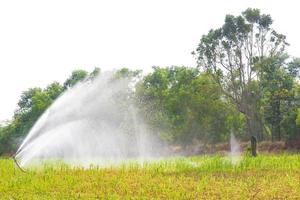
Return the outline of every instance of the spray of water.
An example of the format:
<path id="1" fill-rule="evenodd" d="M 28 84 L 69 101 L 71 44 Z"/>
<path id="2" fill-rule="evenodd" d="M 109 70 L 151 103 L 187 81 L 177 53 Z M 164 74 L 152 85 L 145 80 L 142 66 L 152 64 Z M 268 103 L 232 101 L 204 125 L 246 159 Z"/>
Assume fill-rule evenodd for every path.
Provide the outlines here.
<path id="1" fill-rule="evenodd" d="M 59 159 L 76 165 L 105 164 L 108 162 L 122 161 L 125 159 L 146 159 L 160 156 L 162 144 L 148 129 L 146 125 L 138 114 L 136 107 L 130 97 L 130 79 L 122 78 L 116 79 L 112 73 L 105 73 L 93 80 L 85 81 L 68 90 L 56 100 L 44 114 L 38 120 L 20 146 L 15 156 L 19 163 L 23 167 L 29 165 L 33 162 L 38 162 L 51 159 Z"/>
<path id="2" fill-rule="evenodd" d="M 233 133 L 231 133 L 230 138 L 230 149 L 229 158 L 232 164 L 234 164 L 234 165 L 238 163 L 241 159 L 241 148 Z"/>

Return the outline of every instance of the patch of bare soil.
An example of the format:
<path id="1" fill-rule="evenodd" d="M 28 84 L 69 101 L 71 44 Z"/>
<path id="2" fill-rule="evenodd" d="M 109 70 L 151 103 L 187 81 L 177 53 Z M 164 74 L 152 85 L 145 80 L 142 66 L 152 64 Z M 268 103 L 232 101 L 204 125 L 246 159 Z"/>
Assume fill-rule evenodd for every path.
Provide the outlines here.
<path id="1" fill-rule="evenodd" d="M 210 144 L 204 144 L 200 142 L 198 142 L 191 145 L 184 147 L 179 145 L 175 146 L 171 146 L 170 149 L 171 154 L 187 156 L 199 155 L 210 154 L 219 154 L 224 155 L 228 154 L 229 151 L 230 153 L 230 144 L 228 143 L 221 143 L 212 145 Z M 258 142 L 257 147 L 257 149 L 258 153 L 269 154 L 273 154 L 287 152 L 291 152 L 300 151 L 300 137 L 298 140 L 286 141 L 288 142 L 282 141 L 266 141 Z M 245 152 L 250 149 L 250 141 L 239 141 L 239 142 L 242 152 Z"/>

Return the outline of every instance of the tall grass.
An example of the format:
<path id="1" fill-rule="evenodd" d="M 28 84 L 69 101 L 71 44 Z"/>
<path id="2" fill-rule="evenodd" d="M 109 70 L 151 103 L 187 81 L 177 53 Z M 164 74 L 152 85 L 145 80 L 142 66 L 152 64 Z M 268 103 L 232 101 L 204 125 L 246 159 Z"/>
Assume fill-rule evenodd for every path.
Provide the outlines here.
<path id="1" fill-rule="evenodd" d="M 27 169 L 26 173 L 21 172 L 14 164 L 12 159 L 0 159 L 0 199 L 129 199 L 133 198 L 140 199 L 240 199 L 258 198 L 263 199 L 281 198 L 285 199 L 292 198 L 296 199 L 300 197 L 300 155 L 281 154 L 283 155 L 273 155 L 253 157 L 243 157 L 238 163 L 234 164 L 231 162 L 230 158 L 219 156 L 178 157 L 142 162 L 131 160 L 116 164 L 112 164 L 99 166 L 95 165 L 76 167 L 60 161 L 47 161 L 41 166 Z"/>

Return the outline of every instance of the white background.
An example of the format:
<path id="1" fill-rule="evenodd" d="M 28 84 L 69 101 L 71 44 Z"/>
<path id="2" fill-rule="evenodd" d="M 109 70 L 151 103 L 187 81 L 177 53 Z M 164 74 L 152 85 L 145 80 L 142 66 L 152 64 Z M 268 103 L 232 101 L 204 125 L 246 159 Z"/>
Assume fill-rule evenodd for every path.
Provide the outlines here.
<path id="1" fill-rule="evenodd" d="M 103 70 L 117 69 L 122 67 L 139 68 L 149 72 L 154 65 L 163 66 L 178 65 L 195 66 L 195 60 L 191 54 L 196 47 L 202 35 L 207 33 L 209 29 L 221 26 L 227 13 L 237 15 L 249 7 L 259 8 L 263 13 L 270 14 L 274 20 L 274 28 L 287 36 L 288 41 L 291 45 L 289 52 L 292 56 L 300 57 L 300 45 L 299 41 L 300 33 L 299 24 L 300 14 L 297 0 L 274 1 L 268 0 L 210 0 L 206 1 L 186 0 L 179 1 L 173 0 L 151 0 L 147 1 L 139 0 L 121 0 L 93 1 L 89 0 L 75 1 L 53 0 L 49 1 L 37 0 L 18 1 L 12 0 L 6 1 L 2 0 L 0 4 L 0 92 L 0 120 L 11 118 L 16 107 L 17 102 L 22 91 L 35 86 L 44 87 L 53 81 L 64 81 L 74 69 L 84 69 L 90 71 L 95 67 L 99 67 Z"/>

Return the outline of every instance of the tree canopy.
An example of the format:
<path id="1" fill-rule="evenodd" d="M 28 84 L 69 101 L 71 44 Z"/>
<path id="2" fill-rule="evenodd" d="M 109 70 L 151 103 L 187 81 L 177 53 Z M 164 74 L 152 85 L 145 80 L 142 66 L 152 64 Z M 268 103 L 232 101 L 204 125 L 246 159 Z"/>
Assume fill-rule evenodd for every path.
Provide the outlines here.
<path id="1" fill-rule="evenodd" d="M 198 66 L 210 74 L 219 85 L 223 94 L 234 104 L 239 111 L 246 116 L 248 134 L 262 138 L 263 130 L 262 114 L 260 111 L 261 101 L 264 91 L 259 86 L 268 82 L 270 78 L 274 80 L 279 77 L 282 78 L 281 83 L 287 83 L 289 79 L 293 80 L 296 76 L 291 75 L 288 68 L 283 67 L 286 63 L 287 58 L 285 50 L 288 45 L 286 41 L 286 36 L 278 33 L 272 27 L 273 20 L 270 15 L 261 14 L 259 9 L 255 9 L 249 8 L 237 16 L 230 15 L 226 15 L 224 25 L 220 28 L 210 30 L 208 34 L 202 36 L 198 47 L 194 53 L 197 56 Z M 272 60 L 280 63 L 280 70 L 272 70 L 277 66 L 265 65 Z M 284 86 L 269 85 L 269 89 L 281 90 L 281 95 Z M 294 62 L 287 65 L 297 71 L 298 66 Z M 291 86 L 287 89 L 291 90 Z"/>

